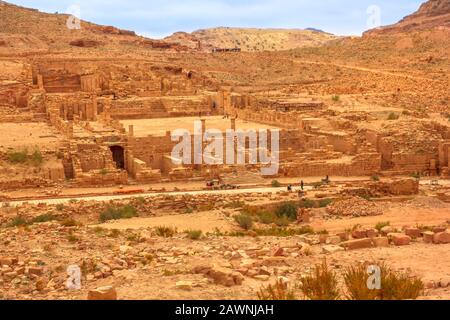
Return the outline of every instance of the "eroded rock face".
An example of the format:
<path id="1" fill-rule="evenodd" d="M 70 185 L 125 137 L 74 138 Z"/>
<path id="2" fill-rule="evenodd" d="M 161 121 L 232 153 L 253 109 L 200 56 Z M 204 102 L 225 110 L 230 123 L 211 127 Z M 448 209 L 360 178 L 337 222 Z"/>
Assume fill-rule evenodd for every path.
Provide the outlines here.
<path id="1" fill-rule="evenodd" d="M 100 44 L 100 42 L 94 40 L 80 39 L 79 40 L 75 40 L 70 42 L 71 47 L 72 46 L 81 47 L 91 48 L 94 47 L 98 47 Z"/>
<path id="2" fill-rule="evenodd" d="M 430 0 L 423 4 L 422 4 L 418 11 L 413 14 L 406 17 L 396 24 L 389 26 L 371 30 L 365 33 L 364 35 L 378 35 L 399 33 L 403 33 L 413 31 L 419 31 L 428 30 L 436 28 L 450 28 L 450 2 L 447 0 Z"/>

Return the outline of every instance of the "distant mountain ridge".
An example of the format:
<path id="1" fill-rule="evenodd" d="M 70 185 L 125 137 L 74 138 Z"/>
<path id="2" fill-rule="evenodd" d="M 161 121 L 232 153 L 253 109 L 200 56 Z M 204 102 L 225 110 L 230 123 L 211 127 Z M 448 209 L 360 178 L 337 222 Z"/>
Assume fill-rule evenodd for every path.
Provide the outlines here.
<path id="1" fill-rule="evenodd" d="M 219 27 L 217 28 L 203 29 L 195 31 L 191 33 L 181 32 L 177 32 L 163 40 L 181 45 L 186 46 L 192 49 L 210 50 L 214 48 L 239 48 L 243 51 L 247 52 L 274 51 L 287 50 L 304 47 L 313 46 L 319 46 L 336 39 L 337 36 L 315 29 L 309 28 L 308 30 L 298 29 L 271 29 L 249 28 L 239 28 Z"/>

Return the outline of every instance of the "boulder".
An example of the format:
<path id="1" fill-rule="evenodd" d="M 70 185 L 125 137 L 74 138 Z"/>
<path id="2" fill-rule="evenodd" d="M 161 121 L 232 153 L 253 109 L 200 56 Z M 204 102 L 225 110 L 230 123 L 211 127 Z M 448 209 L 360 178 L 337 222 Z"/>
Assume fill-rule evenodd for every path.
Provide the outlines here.
<path id="1" fill-rule="evenodd" d="M 389 239 L 386 237 L 377 237 L 372 239 L 374 247 L 389 247 Z"/>
<path id="2" fill-rule="evenodd" d="M 180 290 L 188 291 L 192 290 L 192 286 L 193 286 L 192 282 L 186 281 L 180 281 L 176 283 L 176 288 Z"/>
<path id="3" fill-rule="evenodd" d="M 367 232 L 367 230 L 357 229 L 359 230 L 356 230 L 352 231 L 352 238 L 355 239 L 363 239 L 368 237 Z"/>
<path id="4" fill-rule="evenodd" d="M 421 237 L 422 235 L 422 233 L 420 229 L 416 228 L 406 228 L 405 230 L 405 234 L 409 236 L 413 239 L 416 239 Z"/>
<path id="5" fill-rule="evenodd" d="M 423 233 L 423 239 L 424 243 L 431 244 L 433 243 L 435 233 L 430 231 L 428 231 Z"/>
<path id="6" fill-rule="evenodd" d="M 217 266 L 198 266 L 193 269 L 193 274 L 203 274 L 213 279 L 215 284 L 221 285 L 229 287 L 237 285 L 241 285 L 244 279 L 241 273 L 235 272 L 229 268 L 225 268 Z"/>
<path id="7" fill-rule="evenodd" d="M 372 240 L 373 239 L 367 238 L 363 239 L 352 240 L 341 243 L 341 246 L 347 249 L 348 250 L 355 250 L 360 249 L 371 248 L 373 247 Z"/>
<path id="8" fill-rule="evenodd" d="M 101 287 L 94 290 L 90 290 L 88 293 L 88 300 L 96 300 L 94 301 L 102 300 L 106 301 L 107 300 L 117 300 L 117 294 L 116 289 L 112 286 L 104 286 L 106 287 Z"/>
<path id="9" fill-rule="evenodd" d="M 343 247 L 335 245 L 327 245 L 322 247 L 322 252 L 325 254 L 332 254 L 338 252 L 346 250 Z"/>
<path id="10" fill-rule="evenodd" d="M 436 233 L 433 238 L 433 243 L 438 244 L 449 244 L 450 242 L 450 231 L 448 231 L 444 232 Z"/>
<path id="11" fill-rule="evenodd" d="M 340 237 L 338 236 L 331 236 L 327 239 L 326 243 L 332 245 L 336 245 L 340 243 L 342 241 Z"/>
<path id="12" fill-rule="evenodd" d="M 394 227 L 390 226 L 386 226 L 381 229 L 381 233 L 384 237 L 385 236 L 391 233 L 395 233 L 397 231 Z"/>
<path id="13" fill-rule="evenodd" d="M 394 245 L 398 246 L 402 246 L 409 245 L 411 241 L 411 237 L 401 233 L 392 233 L 388 235 L 388 237 L 392 242 Z"/>

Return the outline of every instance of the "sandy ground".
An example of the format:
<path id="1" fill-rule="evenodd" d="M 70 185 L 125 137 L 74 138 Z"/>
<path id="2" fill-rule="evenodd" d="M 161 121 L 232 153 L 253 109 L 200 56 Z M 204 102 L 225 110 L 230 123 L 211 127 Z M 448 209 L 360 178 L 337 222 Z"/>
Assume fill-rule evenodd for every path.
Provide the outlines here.
<path id="1" fill-rule="evenodd" d="M 450 219 L 450 205 L 449 208 L 427 209 L 401 208 L 403 207 L 390 208 L 381 216 L 361 217 L 348 219 L 324 221 L 322 220 L 313 222 L 312 225 L 314 229 L 320 230 L 325 229 L 331 232 L 341 232 L 356 225 L 360 225 L 363 227 L 369 227 L 373 228 L 378 222 L 389 222 L 392 226 L 396 227 L 424 225 L 427 226 L 435 226 L 443 223 Z"/>
<path id="2" fill-rule="evenodd" d="M 134 135 L 137 137 L 144 137 L 148 135 L 166 135 L 166 131 L 173 131 L 179 129 L 185 129 L 192 133 L 194 130 L 194 123 L 200 119 L 197 117 L 185 117 L 181 118 L 173 118 L 151 119 L 129 120 L 120 121 L 128 131 L 129 124 L 134 126 Z M 231 129 L 231 123 L 229 119 L 225 119 L 221 116 L 215 116 L 213 117 L 205 117 L 202 119 L 206 119 L 206 129 L 216 129 L 224 132 L 228 129 Z M 248 130 L 252 129 L 256 130 L 263 129 L 277 129 L 276 127 L 263 124 L 245 121 L 238 119 L 236 119 L 236 129 Z"/>
<path id="3" fill-rule="evenodd" d="M 53 128 L 44 123 L 2 123 L 0 126 L 0 146 L 4 148 L 21 149 L 29 148 L 29 149 L 37 147 L 44 149 L 54 150 L 59 144 L 62 138 L 60 134 Z"/>
<path id="4" fill-rule="evenodd" d="M 172 227 L 179 231 L 200 230 L 204 233 L 212 233 L 217 229 L 223 232 L 231 231 L 236 228 L 218 212 L 202 212 L 186 215 L 175 215 L 146 218 L 136 218 L 125 220 L 120 220 L 100 225 L 102 228 L 122 230 L 133 229 L 139 229 L 154 228 L 160 226 Z"/>

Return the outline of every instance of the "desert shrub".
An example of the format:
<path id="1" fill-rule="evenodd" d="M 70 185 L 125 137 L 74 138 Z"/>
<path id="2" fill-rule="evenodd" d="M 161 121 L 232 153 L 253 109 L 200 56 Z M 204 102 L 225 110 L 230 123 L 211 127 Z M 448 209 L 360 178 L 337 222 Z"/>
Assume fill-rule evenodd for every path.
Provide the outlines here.
<path id="1" fill-rule="evenodd" d="M 297 219 L 298 205 L 292 202 L 285 202 L 276 209 L 276 215 L 279 217 L 285 217 L 291 220 L 295 220 Z"/>
<path id="2" fill-rule="evenodd" d="M 353 300 L 415 300 L 423 293 L 424 287 L 423 281 L 415 277 L 411 277 L 406 273 L 396 272 L 385 265 L 380 265 L 381 275 L 380 289 L 369 290 L 367 283 L 369 277 L 367 270 L 367 265 L 363 264 L 358 264 L 360 265 L 347 267 L 344 271 L 344 281 L 347 291 L 347 298 Z"/>
<path id="3" fill-rule="evenodd" d="M 313 274 L 307 276 L 303 278 L 300 285 L 300 289 L 307 298 L 311 300 L 337 300 L 340 296 L 338 288 L 338 280 L 336 274 L 332 271 L 329 268 L 325 260 L 321 265 L 317 265 L 314 270 Z"/>
<path id="4" fill-rule="evenodd" d="M 261 223 L 266 224 L 271 224 L 275 222 L 278 218 L 278 217 L 275 213 L 263 210 L 264 211 L 262 211 L 258 213 L 258 217 Z"/>
<path id="5" fill-rule="evenodd" d="M 393 112 L 389 114 L 388 119 L 389 120 L 398 120 L 400 116 L 397 114 Z"/>
<path id="6" fill-rule="evenodd" d="M 317 230 L 316 234 L 321 235 L 329 235 L 329 231 L 325 229 L 323 229 L 318 231 Z"/>
<path id="7" fill-rule="evenodd" d="M 412 177 L 418 180 L 421 178 L 421 173 L 420 172 L 416 172 L 412 174 L 411 173 L 411 177 Z"/>
<path id="8" fill-rule="evenodd" d="M 75 243 L 81 240 L 76 236 L 72 234 L 70 234 L 67 236 L 67 240 L 71 243 Z"/>
<path id="9" fill-rule="evenodd" d="M 424 287 L 422 280 L 418 278 L 412 277 L 405 273 L 395 272 L 388 268 L 384 266 L 382 268 L 381 285 L 380 300 L 415 300 L 423 293 Z"/>
<path id="10" fill-rule="evenodd" d="M 333 201 L 334 200 L 328 199 L 322 199 L 320 200 L 319 201 L 319 207 L 321 208 L 325 208 L 330 205 Z"/>
<path id="11" fill-rule="evenodd" d="M 42 214 L 32 219 L 32 223 L 43 223 L 51 221 L 57 220 L 57 217 L 51 214 Z"/>
<path id="12" fill-rule="evenodd" d="M 193 240 L 197 240 L 201 239 L 203 232 L 200 230 L 190 230 L 186 231 L 187 234 L 189 239 Z"/>
<path id="13" fill-rule="evenodd" d="M 251 229 L 253 225 L 253 221 L 252 217 L 246 214 L 242 214 L 234 216 L 235 221 L 238 223 L 241 228 L 245 230 L 249 230 Z"/>
<path id="14" fill-rule="evenodd" d="M 380 177 L 377 175 L 373 175 L 371 178 L 371 180 L 376 182 L 380 181 Z"/>
<path id="15" fill-rule="evenodd" d="M 115 238 L 116 238 L 120 237 L 122 233 L 121 232 L 121 231 L 116 229 L 112 229 L 108 235 L 108 237 Z"/>
<path id="16" fill-rule="evenodd" d="M 338 95 L 333 95 L 332 97 L 332 101 L 336 102 L 340 101 L 340 96 Z"/>
<path id="17" fill-rule="evenodd" d="M 371 290 L 368 286 L 367 281 L 368 279 L 367 266 L 361 264 L 361 265 L 347 267 L 344 271 L 343 278 L 344 276 L 344 281 L 347 291 L 346 298 L 350 300 L 374 300 L 377 298 L 378 294 L 377 290 Z"/>
<path id="18" fill-rule="evenodd" d="M 28 158 L 28 154 L 27 151 L 14 151 L 16 152 L 12 152 L 8 153 L 8 161 L 14 164 L 27 162 Z"/>
<path id="19" fill-rule="evenodd" d="M 301 208 L 306 208 L 304 209 L 310 208 L 314 208 L 316 205 L 314 201 L 309 199 L 302 199 L 299 204 L 300 209 Z"/>
<path id="20" fill-rule="evenodd" d="M 110 207 L 105 211 L 100 214 L 100 221 L 103 222 L 109 221 L 111 220 L 128 219 L 139 216 L 138 215 L 136 210 L 133 206 L 129 205 L 124 205 L 126 206 L 116 207 Z"/>
<path id="21" fill-rule="evenodd" d="M 63 211 L 65 207 L 63 204 L 57 204 L 56 206 L 56 210 L 59 211 Z"/>
<path id="22" fill-rule="evenodd" d="M 59 223 L 63 226 L 68 227 L 74 227 L 79 225 L 79 224 L 76 220 L 72 219 L 66 219 L 62 221 Z"/>
<path id="23" fill-rule="evenodd" d="M 30 223 L 22 216 L 16 216 L 16 217 L 12 219 L 8 224 L 7 222 L 7 227 L 11 227 L 9 228 L 24 226 L 28 225 Z"/>
<path id="24" fill-rule="evenodd" d="M 376 228 L 379 232 L 380 231 L 385 227 L 390 226 L 390 222 L 388 221 L 384 221 L 386 222 L 380 222 L 375 225 L 375 230 Z"/>
<path id="25" fill-rule="evenodd" d="M 43 157 L 41 152 L 39 151 L 41 150 L 35 150 L 31 156 L 30 158 L 32 163 L 37 166 L 37 165 L 41 165 L 43 162 Z"/>
<path id="26" fill-rule="evenodd" d="M 262 301 L 286 301 L 297 300 L 293 291 L 288 289 L 288 285 L 279 280 L 273 285 L 268 285 L 267 287 L 263 286 L 257 294 L 258 299 Z"/>
<path id="27" fill-rule="evenodd" d="M 284 216 L 279 217 L 278 215 L 273 212 L 264 210 L 258 212 L 257 215 L 259 221 L 264 224 L 275 224 L 280 227 L 285 227 L 289 226 L 292 222 L 290 219 Z"/>
<path id="28" fill-rule="evenodd" d="M 138 204 L 142 205 L 146 204 L 146 200 L 145 197 L 141 196 L 140 197 L 136 197 L 135 200 Z"/>
<path id="29" fill-rule="evenodd" d="M 173 237 L 177 232 L 178 231 L 174 228 L 165 226 L 159 226 L 155 228 L 155 233 L 156 235 L 161 237 L 168 238 Z"/>
<path id="30" fill-rule="evenodd" d="M 107 175 L 108 174 L 108 170 L 104 168 L 100 170 L 100 174 L 103 175 Z"/>
<path id="31" fill-rule="evenodd" d="M 274 179 L 271 183 L 271 185 L 272 187 L 277 188 L 281 187 L 281 183 L 279 181 L 275 180 Z"/>

